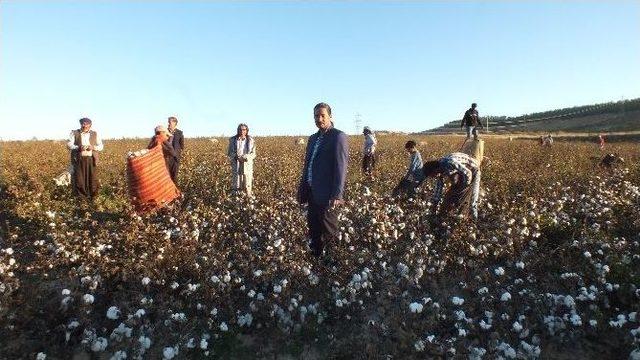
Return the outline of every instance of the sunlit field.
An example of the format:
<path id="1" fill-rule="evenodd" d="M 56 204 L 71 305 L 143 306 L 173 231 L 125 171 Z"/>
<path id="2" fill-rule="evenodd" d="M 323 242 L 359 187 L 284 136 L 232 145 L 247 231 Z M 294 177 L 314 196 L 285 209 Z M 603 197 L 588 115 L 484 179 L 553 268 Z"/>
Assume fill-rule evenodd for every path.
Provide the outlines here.
<path id="1" fill-rule="evenodd" d="M 68 188 L 54 185 L 53 178 L 67 167 L 70 155 L 62 141 L 1 142 L 0 255 L 0 358 L 50 359 L 223 358 L 305 359 L 508 358 L 629 358 L 632 353 L 640 355 L 640 159 L 638 142 L 608 143 L 605 152 L 618 152 L 626 162 L 612 171 L 596 166 L 603 154 L 595 143 L 558 141 L 550 148 L 541 148 L 535 140 L 486 139 L 482 181 L 483 195 L 477 224 L 453 218 L 437 231 L 427 205 L 434 182 L 425 181 L 416 200 L 393 199 L 389 194 L 406 170 L 408 158 L 403 149 L 404 141 L 415 139 L 425 161 L 460 149 L 463 137 L 380 135 L 375 180 L 365 180 L 360 171 L 362 137 L 350 137 L 350 157 L 345 206 L 340 210 L 341 240 L 330 245 L 333 264 L 316 260 L 307 253 L 305 214 L 295 200 L 305 148 L 292 137 L 257 138 L 254 188 L 255 200 L 230 196 L 230 169 L 226 157 L 227 139 L 186 139 L 179 180 L 183 199 L 151 215 L 135 214 L 129 202 L 126 180 L 126 153 L 146 146 L 148 140 L 107 140 L 99 162 L 100 193 L 93 207 L 81 205 Z"/>

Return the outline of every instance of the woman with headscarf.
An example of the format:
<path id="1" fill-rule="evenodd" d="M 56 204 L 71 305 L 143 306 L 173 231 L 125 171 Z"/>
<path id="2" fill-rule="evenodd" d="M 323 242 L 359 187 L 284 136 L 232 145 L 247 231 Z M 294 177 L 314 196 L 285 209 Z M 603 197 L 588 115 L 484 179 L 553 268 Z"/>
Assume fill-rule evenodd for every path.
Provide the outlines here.
<path id="1" fill-rule="evenodd" d="M 171 170 L 175 165 L 178 156 L 172 145 L 169 141 L 170 134 L 167 129 L 167 128 L 161 125 L 155 126 L 155 134 L 152 138 L 147 148 L 152 149 L 157 146 L 161 146 L 167 169 L 171 174 Z"/>
<path id="2" fill-rule="evenodd" d="M 367 177 L 372 178 L 372 172 L 376 161 L 375 156 L 375 152 L 377 141 L 374 134 L 368 126 L 365 126 L 363 130 L 363 134 L 365 138 L 364 143 L 362 165 L 362 171 Z"/>
<path id="3" fill-rule="evenodd" d="M 253 164 L 256 154 L 256 148 L 254 139 L 248 134 L 249 129 L 246 124 L 242 123 L 237 126 L 237 134 L 229 139 L 229 143 L 227 153 L 231 166 L 232 174 L 232 188 L 234 192 L 243 191 L 248 196 L 252 196 Z"/>

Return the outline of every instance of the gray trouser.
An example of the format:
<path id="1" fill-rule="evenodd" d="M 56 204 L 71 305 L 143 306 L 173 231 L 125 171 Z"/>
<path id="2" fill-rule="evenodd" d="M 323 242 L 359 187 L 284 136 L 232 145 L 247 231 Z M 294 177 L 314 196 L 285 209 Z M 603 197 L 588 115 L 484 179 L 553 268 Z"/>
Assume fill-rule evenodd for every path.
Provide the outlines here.
<path id="1" fill-rule="evenodd" d="M 481 175 L 481 171 L 479 169 L 473 178 L 472 187 L 471 212 L 473 219 L 477 219 L 478 217 L 478 206 L 480 190 Z"/>
<path id="2" fill-rule="evenodd" d="M 478 138 L 478 131 L 477 126 L 473 126 L 467 125 L 466 128 L 467 139 L 469 139 L 473 133 L 474 139 L 476 139 Z"/>

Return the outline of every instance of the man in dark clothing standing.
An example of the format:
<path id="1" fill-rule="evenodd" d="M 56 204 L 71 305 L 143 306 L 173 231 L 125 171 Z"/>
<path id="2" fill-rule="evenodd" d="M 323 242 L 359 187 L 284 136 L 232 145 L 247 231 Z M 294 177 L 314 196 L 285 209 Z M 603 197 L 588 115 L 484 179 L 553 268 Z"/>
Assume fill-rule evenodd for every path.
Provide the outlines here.
<path id="1" fill-rule="evenodd" d="M 167 128 L 170 134 L 169 140 L 176 154 L 175 160 L 172 164 L 169 172 L 172 179 L 175 184 L 177 184 L 178 171 L 180 163 L 182 150 L 184 149 L 184 141 L 183 132 L 176 127 L 178 122 L 177 118 L 172 116 L 168 118 L 168 124 Z"/>
<path id="2" fill-rule="evenodd" d="M 97 175 L 98 152 L 103 150 L 103 144 L 101 139 L 96 131 L 91 130 L 92 122 L 90 118 L 83 118 L 79 120 L 80 124 L 80 129 L 71 131 L 67 144 L 67 146 L 71 152 L 71 162 L 73 166 L 72 182 L 75 193 L 88 200 L 92 201 L 97 194 L 99 186 Z"/>
<path id="3" fill-rule="evenodd" d="M 478 139 L 478 132 L 477 127 L 483 128 L 482 124 L 480 120 L 478 111 L 476 110 L 477 104 L 472 102 L 471 108 L 466 111 L 463 117 L 460 128 L 466 126 L 467 140 L 471 137 L 472 133 L 474 137 L 474 141 Z"/>
<path id="4" fill-rule="evenodd" d="M 334 128 L 332 120 L 331 109 L 327 103 L 319 103 L 314 108 L 314 119 L 319 131 L 308 138 L 304 165 L 298 191 L 298 201 L 302 204 L 308 204 L 307 222 L 311 239 L 310 247 L 313 255 L 317 257 L 322 256 L 328 243 L 335 240 L 338 235 L 338 229 L 337 208 L 344 203 L 343 197 L 347 173 L 348 157 L 348 144 L 346 134 Z"/>

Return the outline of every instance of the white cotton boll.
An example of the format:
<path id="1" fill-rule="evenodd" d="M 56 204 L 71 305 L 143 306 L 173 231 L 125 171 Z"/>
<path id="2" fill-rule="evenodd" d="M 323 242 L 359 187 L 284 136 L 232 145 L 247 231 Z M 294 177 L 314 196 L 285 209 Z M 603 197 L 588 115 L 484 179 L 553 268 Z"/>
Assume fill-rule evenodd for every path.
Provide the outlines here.
<path id="1" fill-rule="evenodd" d="M 583 254 L 584 257 L 587 258 L 591 258 L 592 256 L 590 252 L 589 251 L 585 251 Z"/>
<path id="2" fill-rule="evenodd" d="M 262 274 L 262 270 L 255 270 L 253 273 L 254 277 L 260 277 Z"/>
<path id="3" fill-rule="evenodd" d="M 230 282 L 231 278 L 232 277 L 228 274 L 224 275 L 222 280 L 226 283 Z"/>
<path id="4" fill-rule="evenodd" d="M 143 349 L 149 349 L 151 345 L 151 339 L 145 336 L 140 336 L 138 340 L 138 341 L 141 345 Z"/>
<path id="5" fill-rule="evenodd" d="M 110 359 L 111 360 L 123 360 L 127 359 L 127 354 L 124 350 L 120 350 L 115 353 L 114 353 Z"/>
<path id="6" fill-rule="evenodd" d="M 238 319 L 238 324 L 240 327 L 245 326 L 250 327 L 252 323 L 253 319 L 253 316 L 249 313 L 237 317 L 239 318 Z"/>
<path id="7" fill-rule="evenodd" d="M 522 332 L 523 326 L 517 321 L 515 321 L 512 326 L 513 331 L 517 333 L 519 333 L 521 330 Z"/>
<path id="8" fill-rule="evenodd" d="M 252 289 L 248 292 L 247 296 L 248 294 L 248 297 L 253 298 L 255 296 L 256 292 Z"/>
<path id="9" fill-rule="evenodd" d="M 632 322 L 636 322 L 637 318 L 637 312 L 632 312 L 628 314 L 627 318 Z"/>
<path id="10" fill-rule="evenodd" d="M 11 248 L 8 248 L 4 249 L 4 252 L 8 255 L 12 255 L 14 252 L 15 251 Z"/>
<path id="11" fill-rule="evenodd" d="M 195 340 L 194 338 L 190 338 L 185 346 L 189 349 L 191 349 L 195 348 Z"/>
<path id="12" fill-rule="evenodd" d="M 260 301 L 264 300 L 265 299 L 263 294 L 262 293 L 258 293 L 256 296 L 256 299 Z"/>
<path id="13" fill-rule="evenodd" d="M 163 350 L 163 359 L 168 360 L 173 359 L 177 354 L 177 352 L 175 348 L 173 347 L 165 347 Z"/>
<path id="14" fill-rule="evenodd" d="M 419 340 L 415 342 L 414 347 L 416 350 L 416 351 L 420 352 L 424 351 L 425 347 L 425 345 L 423 341 L 421 340 Z"/>
<path id="15" fill-rule="evenodd" d="M 564 297 L 564 302 L 565 306 L 572 308 L 575 307 L 575 301 L 572 296 L 568 295 Z"/>
<path id="16" fill-rule="evenodd" d="M 85 294 L 84 296 L 83 294 L 83 300 L 85 304 L 90 304 L 94 303 L 95 299 L 93 295 L 89 294 Z"/>
<path id="17" fill-rule="evenodd" d="M 111 306 L 108 310 L 106 314 L 107 318 L 111 319 L 112 320 L 118 319 L 120 315 L 120 310 L 115 306 Z"/>
<path id="18" fill-rule="evenodd" d="M 97 337 L 93 342 L 91 346 L 91 350 L 94 352 L 100 352 L 105 350 L 108 344 L 108 342 L 106 338 L 102 337 Z"/>
<path id="19" fill-rule="evenodd" d="M 170 316 L 172 320 L 176 321 L 177 322 L 184 322 L 188 319 L 186 319 L 186 315 L 183 313 L 175 313 Z"/>
<path id="20" fill-rule="evenodd" d="M 504 268 L 500 267 L 499 267 L 494 270 L 495 275 L 500 276 L 504 275 L 505 273 L 505 272 Z"/>
<path id="21" fill-rule="evenodd" d="M 458 329 L 458 336 L 461 337 L 466 337 L 467 333 L 466 329 Z"/>
<path id="22" fill-rule="evenodd" d="M 478 294 L 481 295 L 487 294 L 489 290 L 488 289 L 487 287 L 483 287 L 478 290 Z"/>
<path id="23" fill-rule="evenodd" d="M 510 298 L 512 298 L 510 293 L 508 292 L 504 292 L 506 293 L 503 293 L 501 297 L 501 301 L 506 302 L 510 300 L 512 299 Z"/>
<path id="24" fill-rule="evenodd" d="M 172 282 L 170 286 L 172 290 L 173 289 L 174 290 L 179 287 L 179 284 L 178 283 L 174 281 L 175 282 Z"/>
<path id="25" fill-rule="evenodd" d="M 47 357 L 45 353 L 41 352 L 39 352 L 36 357 L 36 360 L 46 360 L 46 356 Z"/>
<path id="26" fill-rule="evenodd" d="M 151 281 L 152 280 L 148 277 L 144 277 L 141 282 L 143 286 L 149 285 L 149 284 Z"/>
<path id="27" fill-rule="evenodd" d="M 432 343 L 434 341 L 435 337 L 435 335 L 430 335 L 426 337 L 427 341 L 431 342 Z"/>
<path id="28" fill-rule="evenodd" d="M 455 305 L 462 305 L 464 303 L 464 299 L 463 298 L 455 297 L 455 295 L 452 299 L 452 303 Z"/>
<path id="29" fill-rule="evenodd" d="M 280 246 L 282 243 L 282 239 L 280 238 L 281 239 L 276 239 L 273 244 L 273 247 L 276 248 L 280 247 Z"/>
<path id="30" fill-rule="evenodd" d="M 515 263 L 516 268 L 520 269 L 524 269 L 525 265 L 525 263 L 521 261 Z"/>
<path id="31" fill-rule="evenodd" d="M 412 313 L 421 313 L 423 310 L 423 305 L 419 303 L 415 302 L 414 302 L 409 305 L 409 308 Z"/>
<path id="32" fill-rule="evenodd" d="M 226 323 L 224 322 L 223 322 L 219 325 L 219 329 L 224 332 L 228 331 L 228 327 Z"/>
<path id="33" fill-rule="evenodd" d="M 16 263 L 16 260 L 14 258 L 10 258 L 9 261 L 9 265 L 12 266 Z"/>
<path id="34" fill-rule="evenodd" d="M 200 349 L 205 350 L 208 348 L 208 342 L 207 340 L 203 338 L 203 340 L 202 338 L 199 345 Z"/>
<path id="35" fill-rule="evenodd" d="M 629 360 L 640 360 L 640 349 L 636 349 L 632 351 L 629 356 Z"/>
<path id="36" fill-rule="evenodd" d="M 498 350 L 502 351 L 504 356 L 507 358 L 514 359 L 516 358 L 516 351 L 508 344 L 504 342 L 503 342 L 498 346 Z"/>
<path id="37" fill-rule="evenodd" d="M 581 326 L 582 324 L 582 320 L 580 316 L 576 314 L 573 314 L 570 318 L 571 323 L 575 326 Z"/>
<path id="38" fill-rule="evenodd" d="M 135 314 L 136 317 L 140 318 L 146 314 L 146 311 L 143 309 L 138 309 Z"/>
<path id="39" fill-rule="evenodd" d="M 597 326 L 597 320 L 593 320 L 593 319 L 589 321 L 590 326 L 595 327 Z"/>
<path id="40" fill-rule="evenodd" d="M 273 288 L 273 292 L 276 293 L 281 293 L 282 289 L 283 288 L 279 285 L 274 285 Z"/>
<path id="41" fill-rule="evenodd" d="M 61 293 L 62 293 L 63 296 L 66 296 L 71 294 L 71 291 L 68 289 L 63 289 Z"/>

